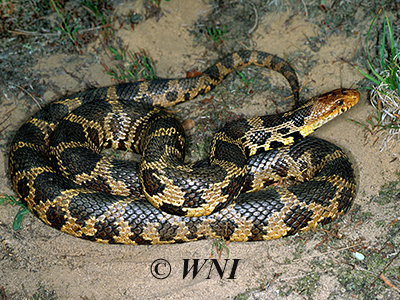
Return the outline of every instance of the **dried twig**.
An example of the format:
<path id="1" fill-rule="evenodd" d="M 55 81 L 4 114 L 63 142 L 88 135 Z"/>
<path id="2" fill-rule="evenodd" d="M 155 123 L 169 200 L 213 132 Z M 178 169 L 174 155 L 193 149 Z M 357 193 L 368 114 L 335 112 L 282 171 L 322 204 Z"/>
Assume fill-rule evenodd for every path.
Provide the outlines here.
<path id="1" fill-rule="evenodd" d="M 41 105 L 40 104 L 34 96 L 22 87 L 20 86 L 18 86 L 21 90 L 31 97 L 38 106 L 40 110 L 41 109 L 42 109 Z"/>
<path id="2" fill-rule="evenodd" d="M 255 15 L 255 22 L 253 27 L 248 31 L 248 35 L 250 35 L 254 32 L 258 25 L 258 16 L 257 9 L 254 3 L 252 2 L 248 2 L 252 5 Z"/>

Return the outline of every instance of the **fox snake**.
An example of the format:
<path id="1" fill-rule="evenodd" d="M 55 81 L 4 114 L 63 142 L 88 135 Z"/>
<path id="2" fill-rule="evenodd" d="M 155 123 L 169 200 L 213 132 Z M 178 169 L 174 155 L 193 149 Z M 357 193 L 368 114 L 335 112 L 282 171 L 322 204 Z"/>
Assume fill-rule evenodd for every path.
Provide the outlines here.
<path id="1" fill-rule="evenodd" d="M 147 244 L 182 242 L 214 237 L 221 237 L 233 241 L 267 240 L 297 233 L 334 220 L 348 210 L 354 197 L 356 186 L 352 166 L 344 152 L 336 146 L 326 141 L 314 138 L 302 139 L 326 122 L 355 104 L 359 98 L 357 90 L 339 89 L 317 97 L 287 113 L 238 120 L 225 126 L 216 133 L 212 142 L 209 159 L 190 164 L 184 162 L 185 133 L 178 119 L 165 108 L 205 93 L 219 84 L 225 77 L 236 69 L 252 65 L 269 68 L 282 74 L 289 82 L 297 104 L 299 100 L 299 87 L 296 74 L 287 62 L 273 55 L 256 51 L 241 51 L 225 57 L 196 77 L 181 79 L 158 79 L 147 82 L 135 82 L 81 92 L 50 103 L 36 113 L 20 127 L 12 141 L 9 164 L 10 175 L 14 190 L 31 211 L 47 224 L 69 234 L 89 240 L 106 243 Z M 132 151 L 142 155 L 139 163 L 115 159 L 100 153 L 105 147 Z M 295 180 L 301 183 L 268 188 L 264 187 L 280 181 L 291 182 Z"/>

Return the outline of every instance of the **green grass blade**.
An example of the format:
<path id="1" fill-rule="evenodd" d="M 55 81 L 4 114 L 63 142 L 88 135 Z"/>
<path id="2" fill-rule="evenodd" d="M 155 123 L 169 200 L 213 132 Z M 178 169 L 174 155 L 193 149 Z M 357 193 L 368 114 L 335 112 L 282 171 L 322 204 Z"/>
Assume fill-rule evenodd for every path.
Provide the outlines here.
<path id="1" fill-rule="evenodd" d="M 20 229 L 22 221 L 23 221 L 25 215 L 29 213 L 29 210 L 25 207 L 23 208 L 21 208 L 14 219 L 13 226 L 13 230 L 15 231 L 19 229 Z"/>
<path id="2" fill-rule="evenodd" d="M 365 77 L 369 80 L 373 82 L 374 84 L 379 85 L 380 83 L 380 81 L 371 76 L 360 69 L 356 66 L 354 65 L 355 68 Z M 371 66 L 370 67 L 371 69 Z"/>
<path id="3" fill-rule="evenodd" d="M 386 21 L 388 28 L 389 34 L 389 38 L 391 53 L 391 61 L 394 62 L 395 60 L 396 54 L 396 50 L 393 33 L 392 28 L 392 15 L 389 23 L 389 19 L 386 15 Z"/>

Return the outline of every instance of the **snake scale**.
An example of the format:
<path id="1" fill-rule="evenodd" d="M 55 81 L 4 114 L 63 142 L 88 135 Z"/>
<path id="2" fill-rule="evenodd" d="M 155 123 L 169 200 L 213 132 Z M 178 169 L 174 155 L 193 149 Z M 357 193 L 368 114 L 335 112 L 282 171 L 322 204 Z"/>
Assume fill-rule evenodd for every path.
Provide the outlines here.
<path id="1" fill-rule="evenodd" d="M 291 112 L 239 120 L 226 125 L 217 132 L 212 142 L 209 159 L 190 164 L 184 162 L 185 136 L 180 121 L 165 108 L 194 98 L 211 90 L 233 71 L 251 65 L 272 69 L 282 74 L 289 82 L 297 104 L 299 103 L 299 87 L 296 74 L 287 62 L 271 54 L 255 51 L 240 51 L 225 57 L 196 77 L 180 79 L 158 79 L 147 82 L 136 82 L 89 90 L 62 98 L 45 106 L 20 127 L 12 141 L 9 165 L 11 181 L 17 194 L 32 212 L 48 225 L 75 236 L 102 243 L 149 244 L 183 242 L 215 237 L 233 241 L 248 241 L 267 240 L 297 233 L 334 220 L 349 209 L 355 194 L 356 186 L 352 166 L 346 154 L 338 147 L 326 141 L 314 138 L 302 139 L 326 122 L 356 104 L 360 95 L 356 90 L 340 89 L 314 98 Z M 100 153 L 104 147 L 132 151 L 142 155 L 139 163 L 118 160 Z M 279 181 L 285 183 L 296 181 L 301 183 L 264 188 Z"/>

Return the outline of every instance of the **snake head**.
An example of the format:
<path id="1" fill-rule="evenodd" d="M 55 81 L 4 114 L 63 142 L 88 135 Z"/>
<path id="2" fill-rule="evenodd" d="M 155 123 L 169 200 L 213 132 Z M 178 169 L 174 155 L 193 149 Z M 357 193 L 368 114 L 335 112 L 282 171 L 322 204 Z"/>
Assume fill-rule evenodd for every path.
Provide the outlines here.
<path id="1" fill-rule="evenodd" d="M 306 126 L 305 127 L 307 132 L 302 132 L 303 136 L 307 135 L 315 130 L 335 117 L 343 113 L 353 106 L 359 101 L 360 95 L 358 91 L 351 89 L 337 89 L 319 96 L 315 97 L 309 101 L 306 105 L 309 106 L 309 115 L 305 119 Z"/>

